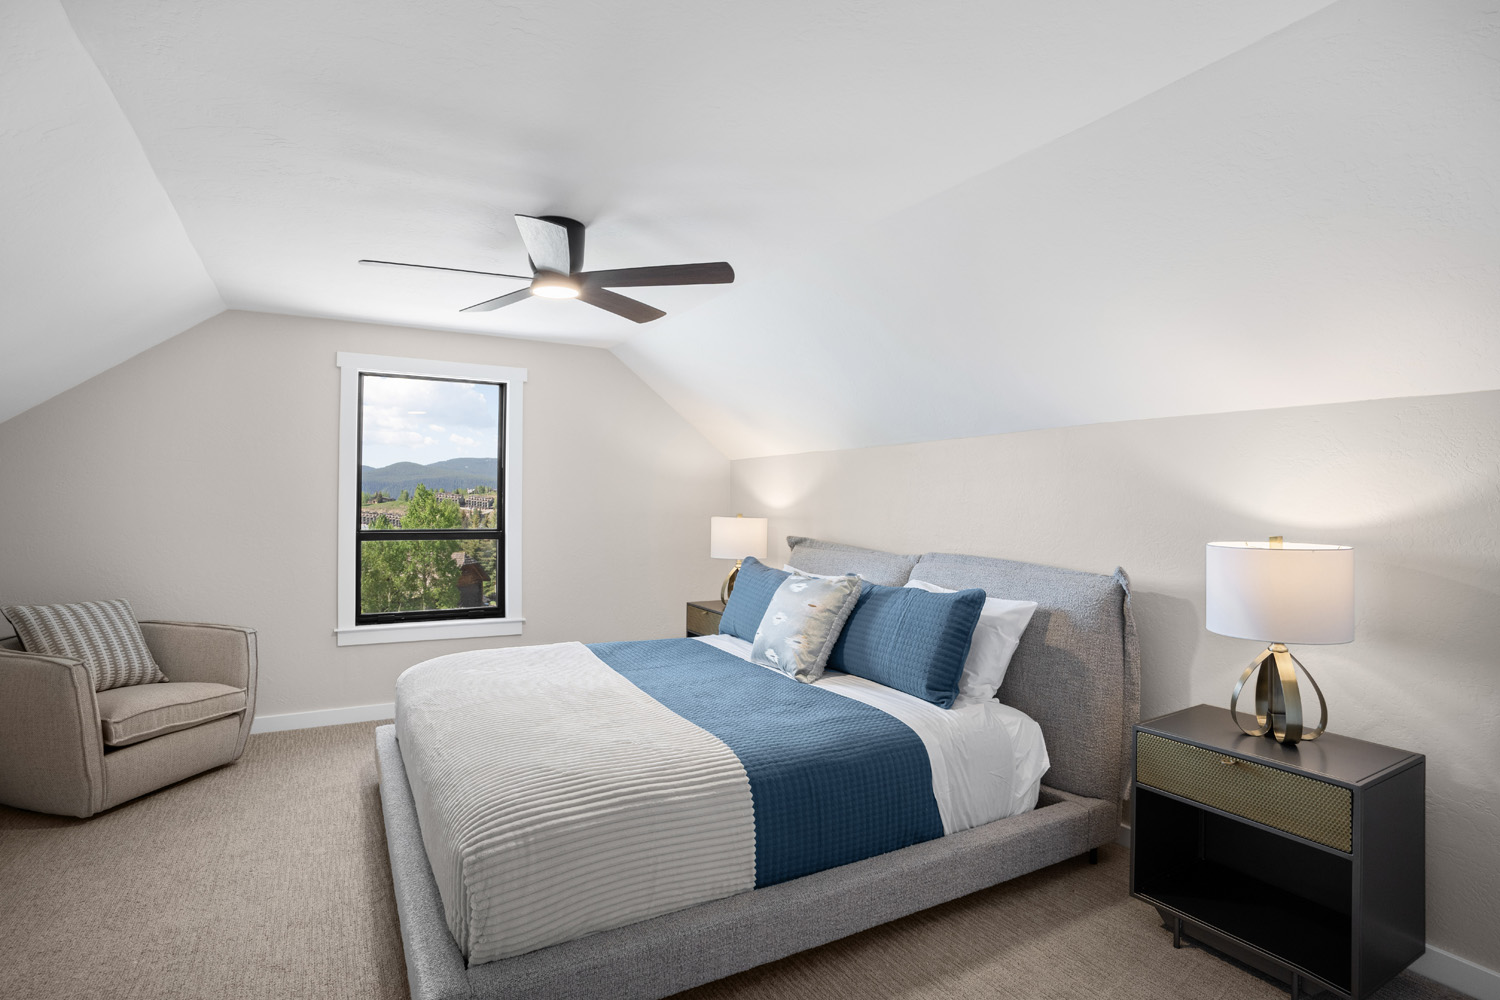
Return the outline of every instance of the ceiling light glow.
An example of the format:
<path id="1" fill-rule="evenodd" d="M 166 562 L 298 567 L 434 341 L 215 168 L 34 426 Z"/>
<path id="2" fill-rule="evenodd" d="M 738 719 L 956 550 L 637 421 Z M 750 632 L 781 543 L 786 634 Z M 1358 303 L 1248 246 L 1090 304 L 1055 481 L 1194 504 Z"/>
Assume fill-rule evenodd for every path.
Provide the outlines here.
<path id="1" fill-rule="evenodd" d="M 538 272 L 534 278 L 531 285 L 532 293 L 539 296 L 556 299 L 577 298 L 581 292 L 577 283 L 569 276 L 548 272 Z"/>

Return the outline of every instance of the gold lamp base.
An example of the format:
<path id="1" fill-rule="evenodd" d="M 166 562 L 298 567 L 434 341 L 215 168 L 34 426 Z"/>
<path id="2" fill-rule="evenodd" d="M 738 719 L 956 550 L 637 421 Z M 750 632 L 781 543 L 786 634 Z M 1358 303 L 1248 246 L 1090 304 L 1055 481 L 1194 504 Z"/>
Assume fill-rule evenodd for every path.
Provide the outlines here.
<path id="1" fill-rule="evenodd" d="M 1245 669 L 1234 689 L 1230 706 L 1231 715 L 1237 725 L 1246 735 L 1267 737 L 1289 745 L 1316 739 L 1325 731 L 1327 720 L 1326 702 L 1314 678 L 1282 643 L 1273 643 Z M 1297 675 L 1299 667 L 1317 695 L 1320 711 L 1318 726 L 1310 732 L 1304 732 L 1304 719 Z M 1237 702 L 1248 680 L 1258 670 L 1255 684 L 1256 728 L 1247 728 L 1237 713 Z"/>
<path id="2" fill-rule="evenodd" d="M 733 590 L 736 579 L 741 566 L 742 560 L 737 559 L 734 567 L 726 577 L 721 586 L 721 593 L 720 600 L 727 603 Z"/>

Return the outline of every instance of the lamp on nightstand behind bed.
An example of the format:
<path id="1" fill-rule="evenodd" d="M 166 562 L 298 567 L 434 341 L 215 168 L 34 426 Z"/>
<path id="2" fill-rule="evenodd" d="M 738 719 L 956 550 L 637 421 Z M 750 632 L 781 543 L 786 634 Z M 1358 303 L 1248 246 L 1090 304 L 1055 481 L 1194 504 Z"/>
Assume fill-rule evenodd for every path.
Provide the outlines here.
<path id="1" fill-rule="evenodd" d="M 735 559 L 735 565 L 722 584 L 720 599 L 727 602 L 732 591 L 742 560 L 747 557 L 765 559 L 767 552 L 767 519 L 758 517 L 745 518 L 742 514 L 734 517 L 711 516 L 711 559 Z"/>
<path id="2" fill-rule="evenodd" d="M 1235 687 L 1229 708 L 1236 724 L 1248 735 L 1268 737 L 1289 745 L 1318 738 L 1326 729 L 1328 708 L 1313 676 L 1292 656 L 1286 644 L 1340 644 L 1354 639 L 1353 550 L 1349 546 L 1284 542 L 1280 535 L 1263 542 L 1209 542 L 1206 557 L 1206 626 L 1210 631 L 1227 636 L 1268 641 L 1270 646 L 1246 668 Z M 1257 727 L 1246 728 L 1237 715 L 1237 702 L 1247 682 L 1258 671 L 1254 687 Z M 1299 668 L 1317 697 L 1321 717 L 1316 727 L 1306 726 L 1297 674 Z"/>

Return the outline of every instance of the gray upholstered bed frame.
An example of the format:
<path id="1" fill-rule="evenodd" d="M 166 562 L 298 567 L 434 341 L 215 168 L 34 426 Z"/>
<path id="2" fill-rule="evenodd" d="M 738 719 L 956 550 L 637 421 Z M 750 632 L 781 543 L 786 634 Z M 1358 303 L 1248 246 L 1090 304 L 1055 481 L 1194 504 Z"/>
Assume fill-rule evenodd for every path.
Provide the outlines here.
<path id="1" fill-rule="evenodd" d="M 458 998 L 658 998 L 805 950 L 1078 855 L 1115 840 L 1130 758 L 1128 739 L 1138 712 L 1139 658 L 1125 575 L 1105 576 L 1004 560 L 945 554 L 906 556 L 793 537 L 791 564 L 813 573 L 859 572 L 874 582 L 898 585 L 912 577 L 945 587 L 982 587 L 993 596 L 1038 601 L 1039 607 L 1010 666 L 1000 697 L 1031 715 L 1043 728 L 1051 761 L 1036 810 L 870 859 L 510 958 L 468 968 L 449 931 L 418 827 L 416 812 L 393 725 L 376 729 L 376 746 L 385 825 L 411 994 L 414 1000 L 454 1000 Z"/>

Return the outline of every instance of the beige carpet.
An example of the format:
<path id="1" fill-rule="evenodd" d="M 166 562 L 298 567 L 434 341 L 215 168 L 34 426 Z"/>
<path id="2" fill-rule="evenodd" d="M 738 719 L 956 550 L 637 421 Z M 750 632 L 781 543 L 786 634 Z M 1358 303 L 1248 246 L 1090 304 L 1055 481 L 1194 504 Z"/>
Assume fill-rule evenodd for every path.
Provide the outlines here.
<path id="1" fill-rule="evenodd" d="M 408 992 L 380 817 L 371 723 L 253 736 L 241 761 L 83 822 L 0 808 L 0 996 L 7 998 L 402 998 Z M 1123 1000 L 1285 997 L 1286 990 L 1196 947 L 1174 951 L 1152 908 L 1127 897 L 1127 852 L 1111 847 L 1098 866 L 1070 862 L 683 995 L 694 1000 L 917 998 L 1117 998 Z M 1448 1000 L 1460 995 L 1408 973 L 1379 993 L 1380 1000 Z"/>

